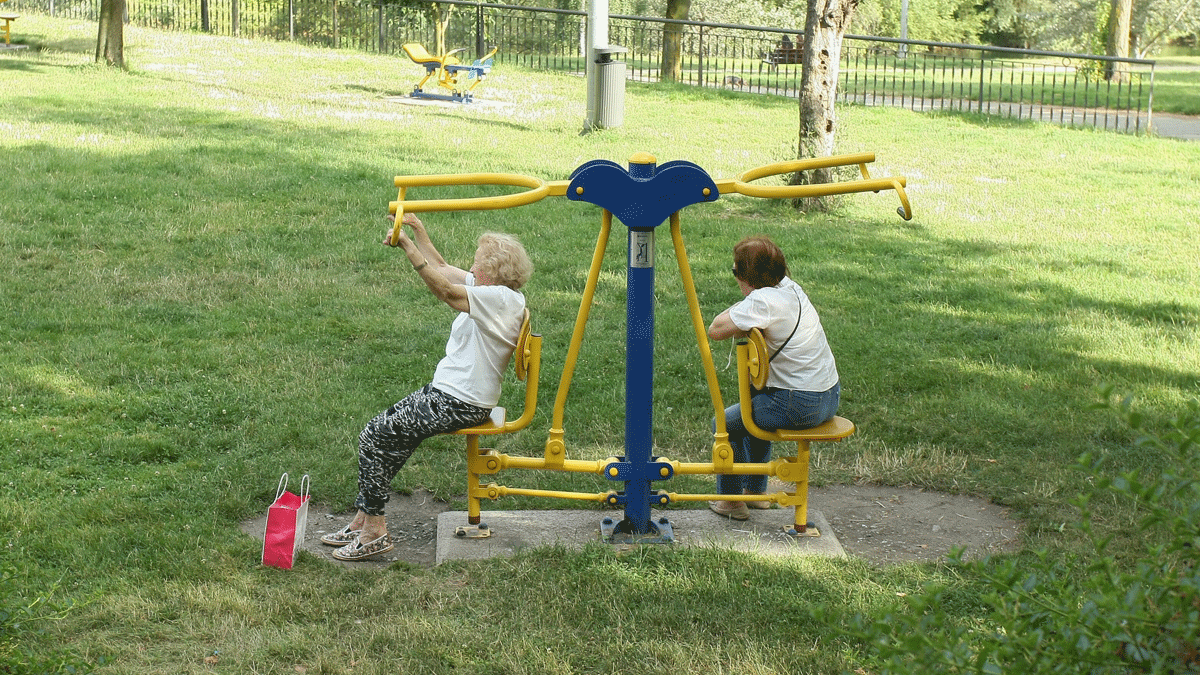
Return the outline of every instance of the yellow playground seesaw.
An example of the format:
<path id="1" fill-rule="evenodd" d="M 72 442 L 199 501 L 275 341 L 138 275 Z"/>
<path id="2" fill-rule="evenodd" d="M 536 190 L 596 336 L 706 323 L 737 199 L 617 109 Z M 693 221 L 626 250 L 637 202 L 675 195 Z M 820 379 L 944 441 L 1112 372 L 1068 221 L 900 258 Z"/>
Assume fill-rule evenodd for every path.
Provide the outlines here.
<path id="1" fill-rule="evenodd" d="M 498 48 L 494 47 L 490 52 L 470 64 L 460 63 L 458 55 L 466 50 L 466 48 L 455 49 L 440 56 L 432 56 L 420 43 L 405 43 L 402 48 L 412 61 L 426 69 L 426 75 L 415 87 L 410 95 L 415 98 L 445 100 L 469 104 L 473 99 L 473 92 L 491 71 Z M 426 91 L 422 87 L 436 75 L 436 84 L 451 93 L 443 94 Z M 460 82 L 460 78 L 465 78 L 465 82 Z"/>
<path id="2" fill-rule="evenodd" d="M 871 178 L 866 165 L 874 161 L 873 152 L 781 162 L 746 171 L 735 179 L 714 180 L 696 164 L 678 160 L 659 165 L 649 153 L 636 153 L 626 169 L 609 160 L 595 160 L 579 166 L 568 181 L 549 181 L 517 174 L 487 173 L 397 176 L 398 200 L 390 203 L 397 235 L 404 212 L 514 209 L 553 196 L 591 203 L 603 209 L 599 234 L 555 400 L 549 434 L 542 457 L 511 456 L 479 447 L 479 436 L 514 432 L 529 425 L 536 406 L 541 337 L 531 333 L 527 321 L 514 359 L 519 376 L 528 375 L 525 412 L 515 421 L 505 421 L 503 409 L 498 407 L 489 423 L 457 432 L 467 437 L 468 469 L 468 524 L 456 531 L 462 537 L 487 537 L 492 531 L 481 519 L 481 500 L 513 495 L 592 501 L 624 507 L 624 519 L 602 518 L 601 530 L 607 542 L 644 543 L 675 541 L 668 517 L 652 516 L 651 507 L 686 501 L 757 499 L 795 507 L 794 524 L 785 529 L 794 536 L 820 536 L 807 516 L 809 442 L 839 440 L 854 433 L 854 423 L 838 416 L 815 429 L 767 431 L 753 425 L 749 403 L 751 385 L 765 381 L 766 364 L 760 338 L 738 341 L 739 391 L 748 430 L 772 441 L 797 441 L 797 454 L 763 463 L 734 463 L 724 420 L 724 405 L 682 235 L 680 211 L 688 205 L 714 201 L 724 194 L 790 199 L 893 190 L 900 198 L 899 214 L 907 221 L 912 215 L 903 177 Z M 614 217 L 629 227 L 627 252 L 626 423 L 625 455 L 598 460 L 568 460 L 563 423 L 565 407 Z M 686 462 L 652 456 L 653 345 L 654 327 L 654 232 L 664 221 L 668 223 L 716 420 L 711 462 Z M 677 474 L 704 475 L 729 474 L 773 476 L 796 485 L 794 492 L 747 496 L 678 493 L 652 487 L 652 483 L 667 481 Z M 481 478 L 508 469 L 552 470 L 598 474 L 623 488 L 593 493 L 517 488 L 482 482 Z M 858 164 L 862 179 L 836 183 L 788 186 L 754 185 L 753 181 L 780 174 Z M 418 187 L 467 185 L 525 187 L 524 192 L 471 198 L 408 200 L 407 190 Z"/>

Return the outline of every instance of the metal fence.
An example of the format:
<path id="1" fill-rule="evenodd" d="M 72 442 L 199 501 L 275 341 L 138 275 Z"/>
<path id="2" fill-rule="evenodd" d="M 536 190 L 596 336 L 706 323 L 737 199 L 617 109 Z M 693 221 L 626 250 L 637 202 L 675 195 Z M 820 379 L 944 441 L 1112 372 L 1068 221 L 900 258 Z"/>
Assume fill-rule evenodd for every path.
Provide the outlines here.
<path id="1" fill-rule="evenodd" d="M 838 95 L 842 103 L 899 106 L 920 111 L 947 110 L 1098 127 L 1130 133 L 1144 133 L 1151 125 L 1154 61 L 847 35 L 843 45 Z M 433 51 L 437 33 L 428 11 L 435 3 L 379 0 L 127 0 L 128 22 L 143 27 L 302 42 L 322 46 L 401 55 L 404 42 L 421 42 Z M 774 28 L 613 15 L 608 29 L 611 43 L 625 47 L 626 77 L 643 82 L 673 80 L 683 84 L 791 97 L 799 94 L 802 71 L 794 45 L 802 44 L 802 33 Z M 479 55 L 498 45 L 497 63 L 583 74 L 585 67 L 586 12 L 526 7 L 460 0 L 443 0 L 438 4 L 452 13 L 444 37 L 449 48 L 465 47 Z M 13 9 L 95 21 L 100 0 L 9 0 Z M 681 55 L 678 72 L 664 71 L 662 61 L 664 40 L 678 39 Z M 1116 67 L 1132 71 L 1122 78 L 1105 78 L 1106 70 Z"/>

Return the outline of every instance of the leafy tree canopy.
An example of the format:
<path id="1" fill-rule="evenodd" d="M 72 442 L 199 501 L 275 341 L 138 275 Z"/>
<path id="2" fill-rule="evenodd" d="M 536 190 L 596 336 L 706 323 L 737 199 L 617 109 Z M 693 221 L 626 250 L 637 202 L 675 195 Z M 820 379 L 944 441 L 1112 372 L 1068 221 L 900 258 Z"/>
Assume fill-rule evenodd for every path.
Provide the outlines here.
<path id="1" fill-rule="evenodd" d="M 1104 36 L 1110 3 L 1093 0 L 909 0 L 908 38 L 944 42 L 956 42 L 1104 54 Z M 1137 0 L 1134 4 L 1131 31 L 1131 55 L 1146 57 L 1179 36 L 1200 34 L 1200 0 Z M 690 18 L 703 21 L 764 26 L 803 31 L 808 0 L 692 0 Z M 860 0 L 849 31 L 854 34 L 900 37 L 901 0 Z M 667 0 L 609 0 L 610 13 L 643 16 L 664 16 Z M 587 10 L 587 0 L 508 0 L 509 4 Z"/>

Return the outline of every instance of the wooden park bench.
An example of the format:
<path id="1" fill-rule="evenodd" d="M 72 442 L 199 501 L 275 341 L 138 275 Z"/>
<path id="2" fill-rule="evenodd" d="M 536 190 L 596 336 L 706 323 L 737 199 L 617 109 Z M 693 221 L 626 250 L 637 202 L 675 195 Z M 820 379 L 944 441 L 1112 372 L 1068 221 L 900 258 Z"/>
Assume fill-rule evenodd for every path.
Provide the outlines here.
<path id="1" fill-rule="evenodd" d="M 802 43 L 792 46 L 781 46 L 764 55 L 762 63 L 767 65 L 769 71 L 776 71 L 779 65 L 797 65 L 803 63 L 803 48 Z"/>

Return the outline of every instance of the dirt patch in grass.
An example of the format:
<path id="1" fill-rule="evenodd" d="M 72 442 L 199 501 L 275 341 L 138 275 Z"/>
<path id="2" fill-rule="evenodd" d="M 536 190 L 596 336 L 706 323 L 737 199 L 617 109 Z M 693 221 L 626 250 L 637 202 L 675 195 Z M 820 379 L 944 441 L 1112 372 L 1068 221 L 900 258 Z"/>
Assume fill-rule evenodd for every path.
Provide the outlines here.
<path id="1" fill-rule="evenodd" d="M 1020 546 L 1019 524 L 1010 518 L 1007 509 L 981 498 L 908 488 L 843 485 L 810 489 L 809 505 L 822 512 L 847 553 L 863 557 L 878 565 L 943 559 L 955 547 L 965 547 L 967 558 L 978 558 L 991 554 L 1014 550 Z"/>
<path id="2" fill-rule="evenodd" d="M 845 485 L 810 488 L 809 508 L 821 512 L 846 552 L 880 565 L 941 560 L 955 547 L 964 547 L 969 558 L 1016 549 L 1019 545 L 1019 524 L 1010 518 L 1007 509 L 979 498 L 903 487 Z M 320 535 L 340 529 L 352 514 L 333 510 L 321 504 L 311 504 L 304 550 L 335 563 L 354 567 L 371 566 L 382 568 L 397 562 L 431 568 L 436 560 L 438 516 L 452 509 L 451 505 L 420 489 L 408 495 L 394 494 L 388 506 L 388 525 L 395 547 L 392 551 L 361 562 L 341 563 L 330 557 L 331 547 L 320 544 Z M 266 515 L 243 524 L 243 531 L 262 540 Z"/>

